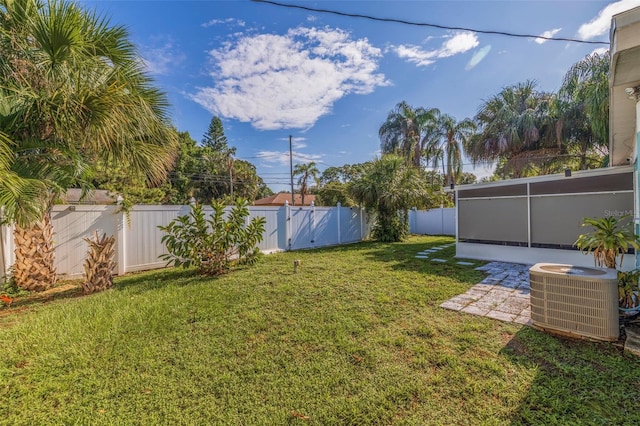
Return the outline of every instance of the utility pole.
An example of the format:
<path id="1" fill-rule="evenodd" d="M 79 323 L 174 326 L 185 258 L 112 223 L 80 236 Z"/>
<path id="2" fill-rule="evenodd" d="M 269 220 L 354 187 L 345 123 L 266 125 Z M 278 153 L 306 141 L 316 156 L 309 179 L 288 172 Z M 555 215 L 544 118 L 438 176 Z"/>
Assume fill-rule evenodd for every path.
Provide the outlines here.
<path id="1" fill-rule="evenodd" d="M 291 196 L 292 200 L 291 205 L 293 206 L 295 203 L 294 193 L 293 172 L 292 148 L 292 137 L 293 136 L 289 135 L 289 139 L 290 169 L 290 174 L 291 192 Z"/>
<path id="2" fill-rule="evenodd" d="M 233 173 L 232 175 L 234 159 L 230 154 L 227 158 L 227 164 L 229 173 L 230 185 L 230 196 L 233 200 Z"/>

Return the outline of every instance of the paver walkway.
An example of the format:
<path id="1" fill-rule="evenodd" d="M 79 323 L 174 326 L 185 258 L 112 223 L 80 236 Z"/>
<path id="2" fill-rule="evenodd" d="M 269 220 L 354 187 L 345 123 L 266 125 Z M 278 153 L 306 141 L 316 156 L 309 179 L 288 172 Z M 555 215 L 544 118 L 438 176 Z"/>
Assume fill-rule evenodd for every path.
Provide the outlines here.
<path id="1" fill-rule="evenodd" d="M 439 305 L 444 308 L 487 317 L 509 322 L 531 325 L 529 273 L 530 265 L 516 264 L 500 262 L 492 262 L 476 269 L 488 273 L 487 277 L 464 293 Z"/>

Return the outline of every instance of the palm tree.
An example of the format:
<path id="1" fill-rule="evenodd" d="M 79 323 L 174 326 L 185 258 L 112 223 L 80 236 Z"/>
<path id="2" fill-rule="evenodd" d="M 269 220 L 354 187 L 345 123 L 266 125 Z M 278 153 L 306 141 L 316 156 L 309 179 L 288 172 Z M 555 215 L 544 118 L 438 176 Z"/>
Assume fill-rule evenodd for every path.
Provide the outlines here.
<path id="1" fill-rule="evenodd" d="M 90 171 L 95 163 L 125 165 L 133 171 L 142 171 L 149 181 L 160 181 L 173 157 L 176 135 L 168 126 L 167 103 L 165 95 L 154 88 L 150 79 L 143 71 L 142 64 L 123 26 L 110 26 L 108 20 L 65 0 L 43 3 L 37 0 L 0 0 L 0 29 L 4 37 L 0 47 L 0 104 L 13 106 L 0 111 L 0 129 L 13 143 L 9 168 L 16 175 L 29 182 L 39 182 L 28 199 L 21 199 L 19 205 L 40 202 L 38 221 L 26 214 L 23 208 L 15 209 L 9 219 L 16 221 L 16 260 L 14 266 L 14 277 L 19 285 L 27 289 L 41 290 L 55 284 L 50 207 L 58 194 L 75 185 L 87 187 Z M 8 188 L 1 186 L 0 200 L 7 199 Z"/>
<path id="2" fill-rule="evenodd" d="M 408 210 L 419 203 L 429 195 L 425 180 L 418 169 L 407 165 L 403 157 L 392 154 L 388 154 L 369 163 L 360 177 L 352 181 L 349 186 L 350 193 L 356 201 L 360 203 L 371 213 L 375 214 L 375 223 L 372 229 L 374 238 L 383 241 L 402 241 L 408 233 Z"/>
<path id="3" fill-rule="evenodd" d="M 437 133 L 438 137 L 432 138 L 427 144 L 425 148 L 425 156 L 431 160 L 433 167 L 437 169 L 441 164 L 443 175 L 448 183 L 457 183 L 462 173 L 462 146 L 468 144 L 476 128 L 472 120 L 466 119 L 458 122 L 455 118 L 447 114 L 442 114 L 438 120 L 438 129 Z"/>
<path id="4" fill-rule="evenodd" d="M 308 182 L 311 177 L 317 185 L 319 181 L 319 171 L 317 167 L 315 162 L 311 162 L 307 164 L 300 163 L 296 164 L 293 170 L 294 177 L 299 176 L 297 183 L 300 189 L 302 205 L 304 205 L 304 199 L 309 190 Z"/>
<path id="5" fill-rule="evenodd" d="M 489 163 L 501 159 L 506 161 L 504 168 L 505 172 L 510 171 L 517 177 L 521 177 L 531 165 L 553 158 L 560 152 L 548 150 L 555 147 L 554 123 L 550 120 L 549 109 L 551 95 L 536 91 L 536 83 L 531 80 L 526 82 L 506 87 L 483 103 L 474 119 L 478 129 L 477 133 L 470 138 L 465 146 L 465 151 L 474 164 L 483 163 Z M 539 154 L 532 156 L 531 152 Z"/>
<path id="6" fill-rule="evenodd" d="M 404 101 L 396 105 L 394 109 L 389 113 L 386 120 L 381 126 L 379 130 L 379 135 L 381 143 L 381 150 L 383 154 L 394 153 L 400 155 L 416 168 L 420 168 L 423 150 L 426 144 L 431 138 L 431 136 L 436 127 L 437 119 L 440 113 L 438 109 L 427 109 L 419 107 L 415 109 Z"/>
<path id="7" fill-rule="evenodd" d="M 593 53 L 573 65 L 566 73 L 555 104 L 558 118 L 557 135 L 559 142 L 565 143 L 568 148 L 576 151 L 579 156 L 578 168 L 582 170 L 588 167 L 588 153 L 598 153 L 594 165 L 598 165 L 599 159 L 608 149 L 609 117 L 609 74 L 610 56 L 608 52 L 602 54 Z"/>

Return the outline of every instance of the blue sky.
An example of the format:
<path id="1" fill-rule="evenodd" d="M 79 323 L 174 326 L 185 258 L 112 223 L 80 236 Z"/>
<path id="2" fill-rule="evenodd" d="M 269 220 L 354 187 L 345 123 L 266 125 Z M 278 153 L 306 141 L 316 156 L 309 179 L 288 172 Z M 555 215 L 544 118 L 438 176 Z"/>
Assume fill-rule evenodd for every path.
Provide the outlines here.
<path id="1" fill-rule="evenodd" d="M 403 100 L 416 107 L 435 107 L 461 120 L 474 115 L 482 102 L 506 86 L 530 79 L 537 81 L 541 90 L 557 91 L 567 68 L 595 50 L 606 46 L 499 36 L 386 23 L 286 8 L 244 0 L 212 1 L 83 1 L 86 6 L 110 17 L 113 24 L 125 24 L 158 85 L 169 95 L 173 125 L 200 141 L 214 115 L 222 118 L 229 145 L 237 147 L 237 157 L 251 161 L 270 188 L 275 191 L 287 189 L 289 169 L 288 136 L 293 135 L 294 163 L 315 161 L 320 169 L 371 160 L 379 153 L 378 129 L 394 105 Z M 449 26 L 609 42 L 610 15 L 640 5 L 640 0 L 596 1 L 324 1 L 282 0 L 283 3 Z M 464 168 L 481 177 L 491 173 L 487 168 Z"/>

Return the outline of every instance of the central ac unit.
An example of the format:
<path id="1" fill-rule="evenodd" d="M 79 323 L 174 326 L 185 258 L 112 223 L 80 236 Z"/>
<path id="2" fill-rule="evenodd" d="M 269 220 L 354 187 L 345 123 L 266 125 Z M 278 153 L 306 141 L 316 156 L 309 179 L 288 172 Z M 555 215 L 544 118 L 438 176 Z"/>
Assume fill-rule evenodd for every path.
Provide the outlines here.
<path id="1" fill-rule="evenodd" d="M 552 332 L 609 341 L 617 340 L 619 336 L 617 275 L 616 269 L 598 269 L 559 264 L 539 263 L 530 268 L 531 306 L 531 318 L 534 327 Z"/>

